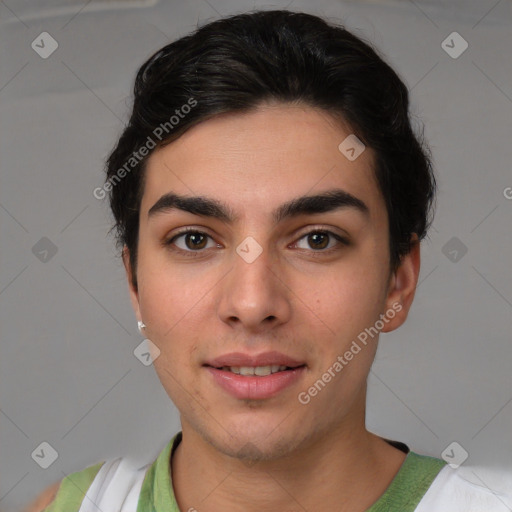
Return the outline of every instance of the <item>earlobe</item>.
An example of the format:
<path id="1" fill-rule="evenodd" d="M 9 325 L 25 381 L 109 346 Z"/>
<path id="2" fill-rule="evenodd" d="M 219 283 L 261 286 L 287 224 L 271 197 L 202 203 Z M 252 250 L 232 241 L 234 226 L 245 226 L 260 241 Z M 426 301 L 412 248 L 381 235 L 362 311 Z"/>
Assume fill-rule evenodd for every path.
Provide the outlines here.
<path id="1" fill-rule="evenodd" d="M 420 269 L 420 243 L 416 234 L 411 237 L 412 246 L 409 253 L 403 256 L 399 266 L 392 276 L 390 280 L 386 302 L 386 311 L 382 312 L 390 319 L 382 330 L 382 332 L 389 332 L 395 330 L 404 323 L 406 319 L 414 298 Z"/>

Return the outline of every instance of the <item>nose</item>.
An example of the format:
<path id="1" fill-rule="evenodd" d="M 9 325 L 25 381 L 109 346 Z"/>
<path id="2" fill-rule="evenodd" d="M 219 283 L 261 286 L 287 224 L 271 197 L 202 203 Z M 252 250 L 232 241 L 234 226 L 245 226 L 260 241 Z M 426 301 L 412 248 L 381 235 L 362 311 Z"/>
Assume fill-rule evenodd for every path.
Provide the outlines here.
<path id="1" fill-rule="evenodd" d="M 221 289 L 222 296 L 218 308 L 218 314 L 222 321 L 233 327 L 255 334 L 270 329 L 287 322 L 291 316 L 291 299 L 292 293 L 286 285 L 282 269 L 279 269 L 279 261 L 275 258 L 271 257 L 267 249 L 264 249 L 254 261 L 246 260 L 236 252 L 233 256 L 233 267 L 222 282 Z"/>

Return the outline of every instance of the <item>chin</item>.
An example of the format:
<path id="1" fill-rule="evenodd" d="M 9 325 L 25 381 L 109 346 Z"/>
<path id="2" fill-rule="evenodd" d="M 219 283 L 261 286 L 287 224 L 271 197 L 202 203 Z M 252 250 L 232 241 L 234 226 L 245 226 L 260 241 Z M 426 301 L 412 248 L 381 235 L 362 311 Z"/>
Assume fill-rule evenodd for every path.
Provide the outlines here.
<path id="1" fill-rule="evenodd" d="M 289 439 L 282 438 L 276 439 L 263 438 L 262 440 L 253 439 L 249 436 L 243 436 L 234 443 L 228 443 L 221 447 L 219 446 L 220 451 L 229 456 L 237 459 L 249 462 L 268 461 L 277 460 L 291 454 L 297 447 L 299 443 L 296 438 L 291 435 Z"/>
<path id="2" fill-rule="evenodd" d="M 306 432 L 301 433 L 289 423 L 283 422 L 283 418 L 274 416 L 272 420 L 266 419 L 257 419 L 248 417 L 241 421 L 233 421 L 227 422 L 213 430 L 211 421 L 206 428 L 198 430 L 199 434 L 218 451 L 230 457 L 251 462 L 276 460 L 290 454 L 295 450 L 310 436 Z"/>

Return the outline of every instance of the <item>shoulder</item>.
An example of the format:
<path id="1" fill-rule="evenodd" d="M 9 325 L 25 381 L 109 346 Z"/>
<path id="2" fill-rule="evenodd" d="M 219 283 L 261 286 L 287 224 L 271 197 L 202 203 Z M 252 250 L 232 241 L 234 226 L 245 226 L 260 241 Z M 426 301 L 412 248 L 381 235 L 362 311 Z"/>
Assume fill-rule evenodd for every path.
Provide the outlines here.
<path id="1" fill-rule="evenodd" d="M 33 501 L 25 508 L 23 512 L 40 512 L 50 505 L 55 498 L 59 488 L 61 482 L 57 482 L 51 486 L 47 488 Z"/>
<path id="2" fill-rule="evenodd" d="M 146 452 L 141 456 L 128 456 L 108 459 L 68 475 L 59 483 L 54 484 L 43 492 L 24 512 L 55 512 L 116 511 L 121 512 L 137 510 L 140 499 L 145 500 L 152 499 L 152 490 L 155 477 L 163 481 L 170 481 L 169 464 L 169 456 L 173 447 L 179 442 L 181 433 L 177 433 L 165 446 L 163 450 L 154 458 L 148 457 Z"/>
<path id="3" fill-rule="evenodd" d="M 84 493 L 89 488 L 102 467 L 107 461 L 94 464 L 80 471 L 69 474 L 65 478 L 46 489 L 29 506 L 24 512 L 58 512 L 66 510 L 66 512 L 78 512 L 85 495 Z"/>
<path id="4" fill-rule="evenodd" d="M 49 504 L 43 504 L 47 508 L 33 509 L 28 509 L 27 512 L 83 512 L 86 507 L 89 511 L 92 503 L 99 510 L 121 510 L 121 506 L 127 506 L 136 510 L 140 492 L 147 470 L 151 464 L 147 464 L 141 467 L 138 461 L 130 457 L 124 457 L 107 460 L 70 474 L 61 481 L 56 493 Z"/>
<path id="5" fill-rule="evenodd" d="M 71 512 L 73 504 L 79 507 L 85 494 L 80 493 L 79 489 L 88 489 L 99 471 L 104 462 L 90 466 L 81 471 L 70 474 L 62 480 L 45 489 L 38 497 L 25 508 L 24 512 L 29 512 L 56 511 L 61 509 L 60 504 L 65 503 Z"/>
<path id="6" fill-rule="evenodd" d="M 446 465 L 439 473 L 418 505 L 416 512 L 433 512 L 450 510 L 450 512 L 510 512 L 512 505 L 512 469 L 496 470 L 480 466 L 459 467 L 454 469 L 450 465 Z"/>

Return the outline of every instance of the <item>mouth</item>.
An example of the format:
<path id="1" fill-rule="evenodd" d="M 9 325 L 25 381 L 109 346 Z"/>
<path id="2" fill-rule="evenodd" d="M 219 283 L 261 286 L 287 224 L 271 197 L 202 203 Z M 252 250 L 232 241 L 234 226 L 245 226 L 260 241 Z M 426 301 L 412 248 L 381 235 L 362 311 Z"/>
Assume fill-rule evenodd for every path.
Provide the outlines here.
<path id="1" fill-rule="evenodd" d="M 223 370 L 242 375 L 253 375 L 264 376 L 281 371 L 292 369 L 302 366 L 305 366 L 305 362 L 277 351 L 269 351 L 254 355 L 248 354 L 241 352 L 232 352 L 204 361 L 204 366 L 208 366 L 216 369 Z"/>
<path id="2" fill-rule="evenodd" d="M 206 365 L 204 366 L 225 372 L 229 372 L 244 377 L 263 377 L 283 372 L 295 370 L 295 369 L 307 366 L 305 365 L 294 366 L 294 367 L 283 365 L 252 366 L 225 366 L 217 367 Z"/>
<path id="3" fill-rule="evenodd" d="M 231 353 L 206 362 L 203 366 L 210 375 L 212 385 L 235 398 L 242 400 L 262 400 L 272 398 L 298 385 L 306 374 L 307 367 L 306 363 L 277 352 L 267 352 L 256 356 L 240 353 Z"/>
<path id="4" fill-rule="evenodd" d="M 237 370 L 237 368 L 227 367 L 216 368 L 209 366 L 205 366 L 212 380 L 212 385 L 233 397 L 240 400 L 261 400 L 270 399 L 283 394 L 286 390 L 290 391 L 294 386 L 297 387 L 306 373 L 306 366 L 302 365 L 294 368 L 283 366 L 277 366 L 277 371 L 274 373 L 270 372 L 272 367 L 241 367 L 240 371 L 246 374 L 236 373 L 232 369 Z M 256 371 L 266 375 L 256 375 Z M 301 390 L 304 385 L 300 386 Z"/>

